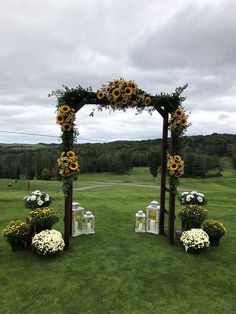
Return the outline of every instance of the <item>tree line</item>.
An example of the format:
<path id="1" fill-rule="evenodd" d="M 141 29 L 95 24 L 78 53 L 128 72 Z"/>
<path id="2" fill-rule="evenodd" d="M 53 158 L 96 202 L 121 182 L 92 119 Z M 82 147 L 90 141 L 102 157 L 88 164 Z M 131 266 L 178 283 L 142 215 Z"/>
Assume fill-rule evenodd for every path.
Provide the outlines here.
<path id="1" fill-rule="evenodd" d="M 134 141 L 118 141 L 110 143 L 82 144 L 75 146 L 78 153 L 81 173 L 111 172 L 117 174 L 122 174 L 127 173 L 134 167 L 149 167 L 151 175 L 155 178 L 159 174 L 161 163 L 161 139 L 156 140 Z M 60 153 L 60 146 L 56 144 L 45 144 L 41 143 L 36 145 L 0 145 L 0 178 L 25 179 L 31 180 L 36 179 L 50 180 L 60 178 L 58 172 L 56 161 Z M 181 153 L 185 162 L 185 176 L 202 177 L 217 176 L 222 174 L 223 168 L 221 162 L 221 158 L 225 156 L 230 158 L 235 169 L 236 169 L 236 135 L 224 134 L 214 134 L 206 136 L 186 136 L 181 139 Z"/>

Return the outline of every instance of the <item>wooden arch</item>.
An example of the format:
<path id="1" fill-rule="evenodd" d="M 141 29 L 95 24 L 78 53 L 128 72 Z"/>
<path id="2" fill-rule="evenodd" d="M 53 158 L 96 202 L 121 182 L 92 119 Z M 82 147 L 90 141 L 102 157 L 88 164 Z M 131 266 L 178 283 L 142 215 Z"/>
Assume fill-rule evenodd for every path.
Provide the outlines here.
<path id="1" fill-rule="evenodd" d="M 161 176 L 160 199 L 160 215 L 159 234 L 165 235 L 165 215 L 168 214 L 168 227 L 167 238 L 169 244 L 174 244 L 174 231 L 175 209 L 175 199 L 176 191 L 172 185 L 167 186 L 166 182 L 167 166 L 167 154 L 168 148 L 173 148 L 176 136 L 172 131 L 171 136 L 170 143 L 168 143 L 168 123 L 170 114 L 174 112 L 185 98 L 180 95 L 187 86 L 186 84 L 185 86 L 177 88 L 173 94 L 167 94 L 161 93 L 160 95 L 150 96 L 152 100 L 151 106 L 153 111 L 156 110 L 163 117 L 162 134 L 161 165 Z M 56 96 L 58 100 L 58 105 L 67 104 L 77 112 L 87 104 L 91 104 L 107 108 L 109 107 L 109 102 L 103 101 L 97 99 L 97 94 L 90 89 L 85 90 L 80 86 L 74 89 L 70 89 L 64 86 L 64 90 L 56 90 L 49 96 Z M 70 240 L 72 236 L 72 210 L 73 188 L 73 183 L 71 182 L 66 195 L 65 195 L 64 218 L 64 231 L 65 249 L 68 249 Z M 169 193 L 169 208 L 166 210 L 166 192 Z M 143 105 L 141 105 L 139 109 L 144 110 Z"/>

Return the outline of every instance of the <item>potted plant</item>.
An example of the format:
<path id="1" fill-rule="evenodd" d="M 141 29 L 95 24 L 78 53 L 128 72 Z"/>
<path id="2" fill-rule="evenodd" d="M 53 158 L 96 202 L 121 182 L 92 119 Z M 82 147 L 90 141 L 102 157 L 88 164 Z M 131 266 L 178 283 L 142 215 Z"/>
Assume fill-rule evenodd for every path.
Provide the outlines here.
<path id="1" fill-rule="evenodd" d="M 41 255 L 54 255 L 54 254 L 62 252 L 65 246 L 64 241 L 60 232 L 55 230 L 44 230 L 34 236 L 32 240 L 32 244 L 34 248 L 36 254 Z"/>
<path id="2" fill-rule="evenodd" d="M 10 221 L 8 225 L 4 228 L 2 232 L 7 241 L 9 242 L 13 251 L 24 250 L 26 245 L 27 240 L 30 235 L 30 226 L 26 223 L 24 221 L 18 220 L 13 220 L 15 221 Z"/>
<path id="3" fill-rule="evenodd" d="M 226 229 L 223 224 L 215 220 L 207 220 L 203 222 L 202 229 L 208 234 L 210 241 L 210 245 L 213 246 L 218 246 L 221 237 L 225 235 Z"/>
<path id="4" fill-rule="evenodd" d="M 197 205 L 186 205 L 179 209 L 178 211 L 178 215 L 180 218 L 182 222 L 183 229 L 188 230 L 192 229 L 193 228 L 200 228 L 202 223 L 207 219 L 208 213 L 207 209 L 204 208 L 204 207 Z"/>
<path id="5" fill-rule="evenodd" d="M 182 193 L 180 198 L 179 199 L 181 205 L 197 205 L 202 206 L 206 205 L 207 201 L 204 194 L 200 193 L 197 192 L 197 191 L 194 191 L 190 192 L 184 192 Z"/>
<path id="6" fill-rule="evenodd" d="M 28 208 L 32 209 L 45 207 L 49 206 L 52 200 L 52 199 L 49 195 L 49 194 L 44 193 L 38 190 L 35 191 L 30 194 L 32 195 L 25 196 L 23 200 L 24 200 L 25 204 L 25 207 Z"/>
<path id="7" fill-rule="evenodd" d="M 209 247 L 210 244 L 208 235 L 204 230 L 196 228 L 193 228 L 193 229 L 186 231 L 183 232 L 180 239 L 185 248 L 186 252 L 188 251 L 197 252 L 205 248 Z"/>
<path id="8" fill-rule="evenodd" d="M 51 208 L 46 207 L 42 208 L 39 208 L 35 209 L 30 212 L 29 220 L 31 223 L 34 229 L 35 233 L 41 232 L 43 230 L 47 229 L 51 229 L 53 225 L 57 222 L 58 222 L 59 218 L 55 211 Z"/>

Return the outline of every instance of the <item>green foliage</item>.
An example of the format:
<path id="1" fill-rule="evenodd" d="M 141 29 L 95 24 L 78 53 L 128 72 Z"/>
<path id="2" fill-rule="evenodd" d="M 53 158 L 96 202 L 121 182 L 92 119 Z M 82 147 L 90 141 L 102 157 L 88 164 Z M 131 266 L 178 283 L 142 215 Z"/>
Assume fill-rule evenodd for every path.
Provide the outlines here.
<path id="1" fill-rule="evenodd" d="M 178 211 L 178 215 L 180 218 L 186 230 L 188 230 L 194 228 L 200 228 L 201 224 L 207 219 L 208 215 L 208 211 L 204 207 L 197 205 L 186 205 L 179 209 Z"/>
<path id="2" fill-rule="evenodd" d="M 32 225 L 35 229 L 38 233 L 39 232 L 46 229 L 51 229 L 54 224 L 58 222 L 59 218 L 55 211 L 53 209 L 45 207 L 41 208 L 37 208 L 31 211 L 29 217 Z"/>
<path id="3" fill-rule="evenodd" d="M 223 224 L 215 220 L 205 220 L 202 225 L 202 229 L 207 233 L 209 237 L 215 237 L 219 238 L 223 236 L 225 234 L 226 230 L 226 229 Z"/>
<path id="4" fill-rule="evenodd" d="M 2 232 L 7 241 L 11 244 L 13 244 L 19 242 L 23 242 L 27 240 L 29 236 L 30 232 L 30 227 L 28 224 L 21 220 L 13 220 L 15 221 L 10 221 L 8 225 L 4 228 Z"/>

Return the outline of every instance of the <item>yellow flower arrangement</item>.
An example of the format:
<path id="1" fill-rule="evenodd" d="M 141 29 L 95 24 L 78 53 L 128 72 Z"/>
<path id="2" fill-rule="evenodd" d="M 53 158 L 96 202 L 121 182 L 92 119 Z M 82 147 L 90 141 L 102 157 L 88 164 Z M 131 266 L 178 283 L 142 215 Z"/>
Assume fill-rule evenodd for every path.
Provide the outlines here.
<path id="1" fill-rule="evenodd" d="M 188 116 L 185 111 L 185 110 L 181 108 L 177 108 L 173 113 L 172 111 L 171 117 L 169 120 L 169 124 L 170 128 L 175 135 L 179 136 L 183 134 L 186 130 L 190 124 L 188 124 Z"/>
<path id="2" fill-rule="evenodd" d="M 59 159 L 57 161 L 58 166 L 60 175 L 63 177 L 69 177 L 74 173 L 78 173 L 79 171 L 79 166 L 78 159 L 74 151 L 71 150 L 67 152 L 62 152 Z"/>
<path id="3" fill-rule="evenodd" d="M 173 155 L 169 156 L 168 164 L 168 168 L 169 170 L 170 176 L 178 178 L 179 177 L 183 175 L 184 171 L 184 162 L 179 155 L 175 154 L 177 155 Z"/>
<path id="4" fill-rule="evenodd" d="M 67 105 L 61 105 L 58 109 L 56 118 L 56 122 L 61 125 L 62 131 L 67 132 L 69 132 L 74 129 L 73 128 L 75 120 L 75 114 L 74 109 Z"/>
<path id="5" fill-rule="evenodd" d="M 152 98 L 147 94 L 143 91 L 139 89 L 134 81 L 127 81 L 123 79 L 117 79 L 107 84 L 109 85 L 104 86 L 97 91 L 97 99 L 100 101 L 104 101 L 109 102 L 110 106 L 115 110 L 117 108 L 123 108 L 134 107 L 138 105 L 143 107 L 152 105 Z"/>

